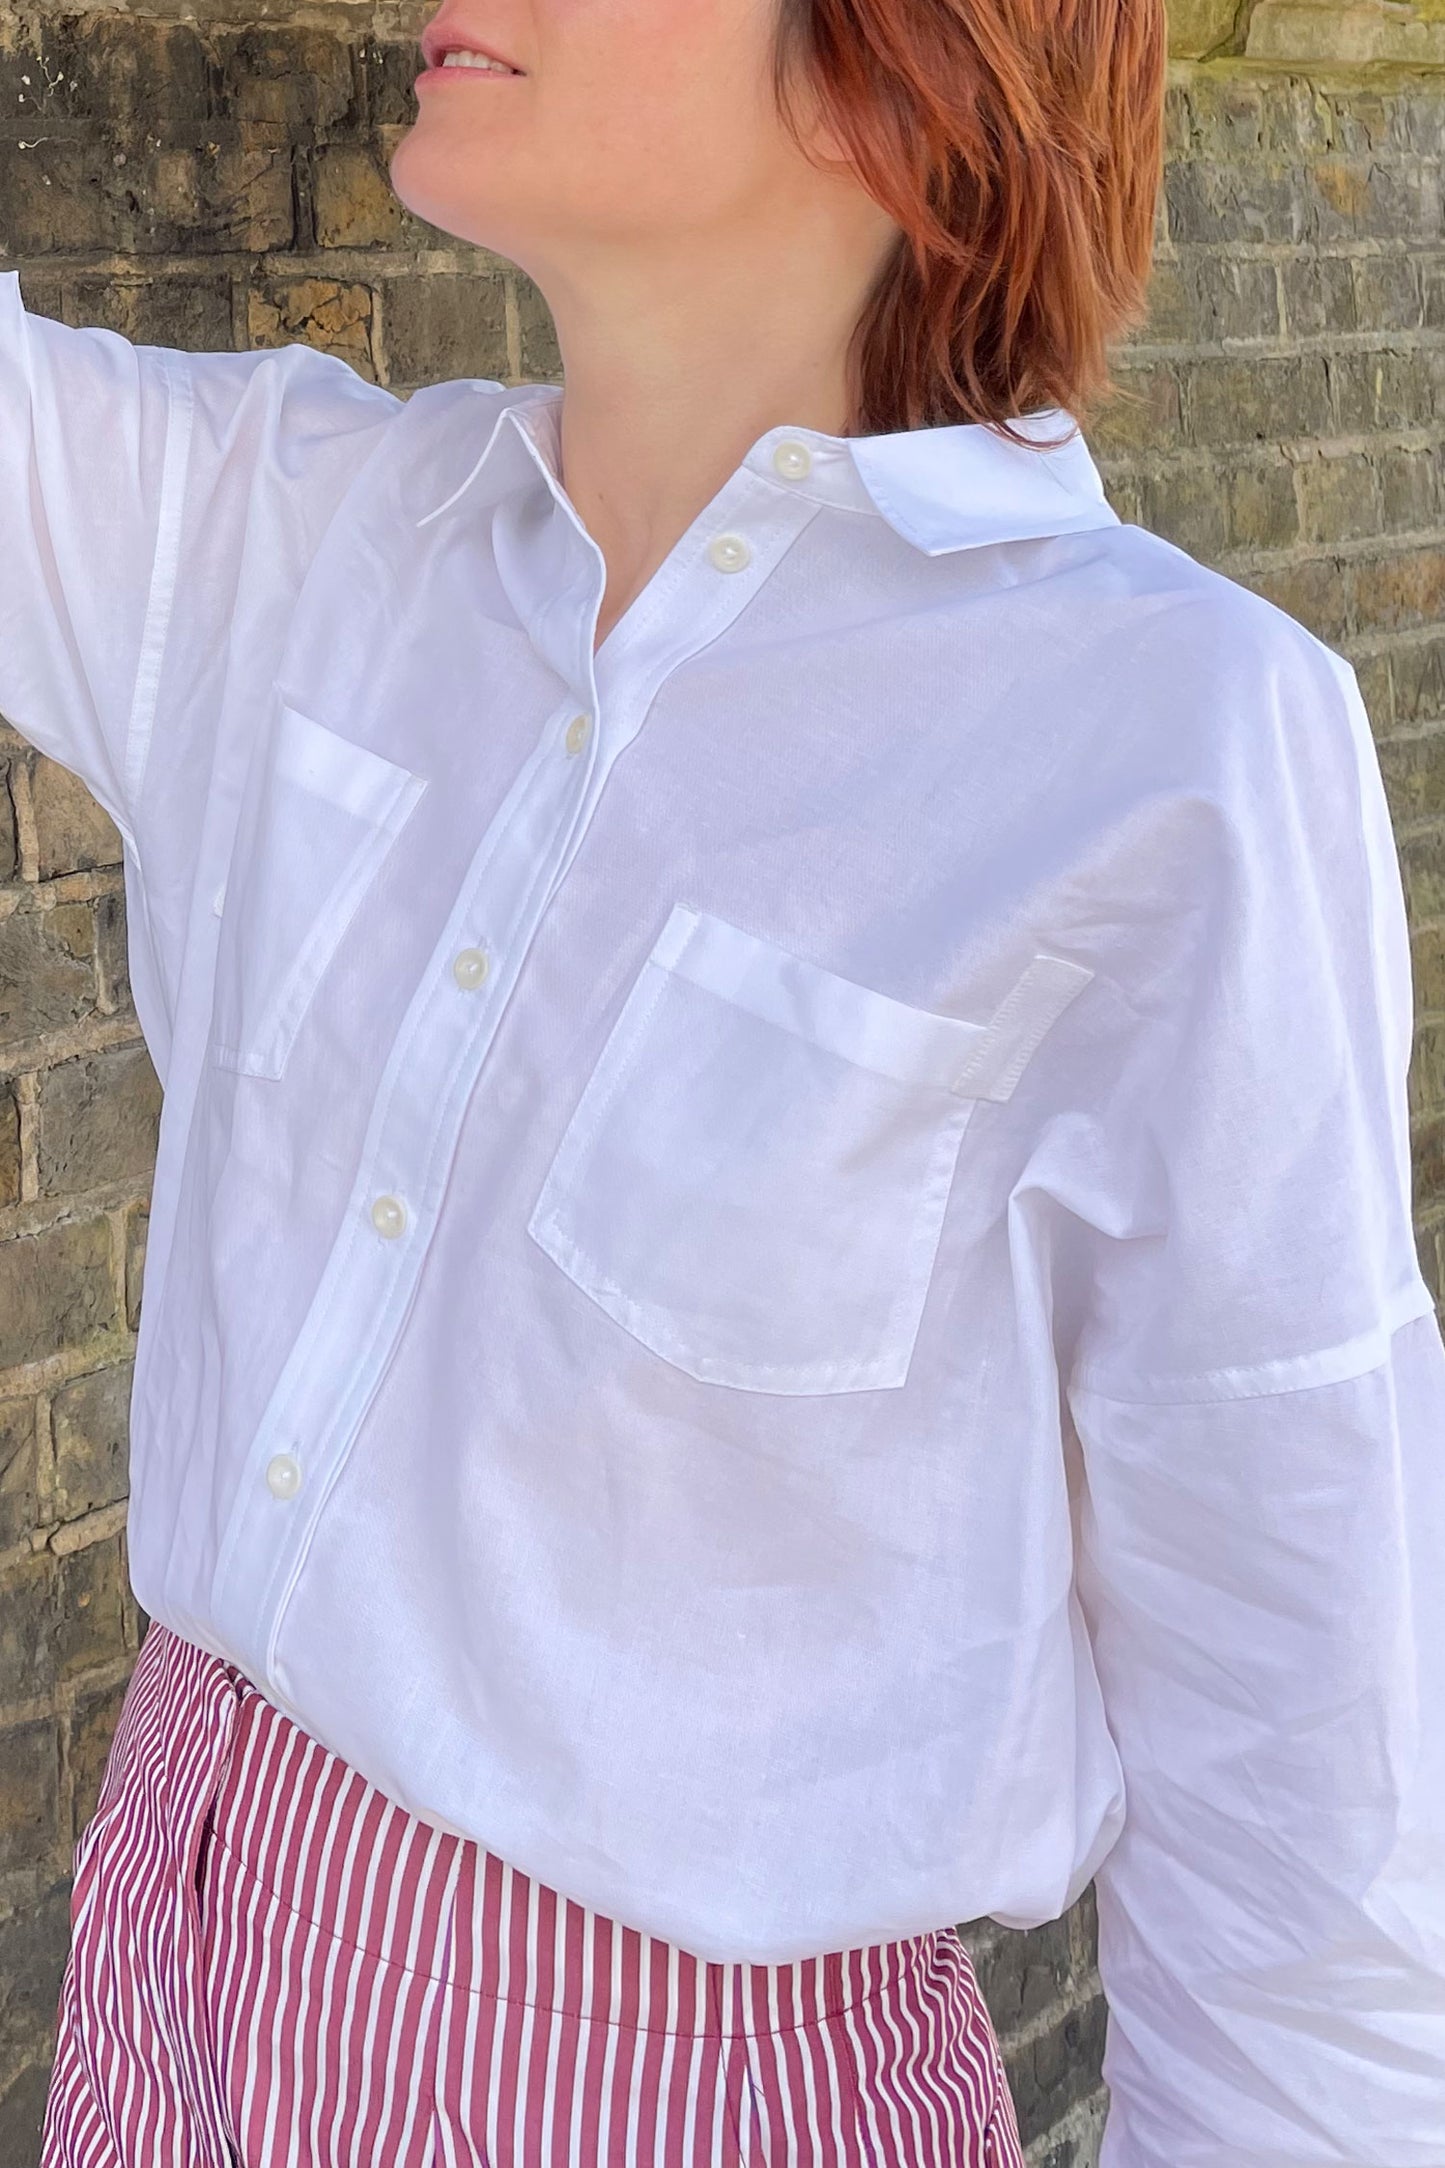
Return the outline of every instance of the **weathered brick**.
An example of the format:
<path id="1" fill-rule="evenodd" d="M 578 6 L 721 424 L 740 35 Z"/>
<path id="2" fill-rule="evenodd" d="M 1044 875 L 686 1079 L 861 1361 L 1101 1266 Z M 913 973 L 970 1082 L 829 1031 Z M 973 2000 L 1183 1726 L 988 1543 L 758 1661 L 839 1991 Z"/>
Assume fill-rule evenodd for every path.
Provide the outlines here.
<path id="1" fill-rule="evenodd" d="M 0 1727 L 0 1871 L 34 1866 L 54 1855 L 58 1840 L 59 1812 L 59 1772 L 58 1737 L 54 1720 L 44 1718 Z"/>
<path id="2" fill-rule="evenodd" d="M 124 1639 L 123 1621 L 126 1580 L 118 1536 L 90 1545 L 60 1558 L 55 1593 L 56 1612 L 48 1644 L 61 1679 L 91 1670 L 113 1658 Z"/>
<path id="3" fill-rule="evenodd" d="M 974 1961 L 976 1974 L 994 2024 L 1003 2040 L 1035 2020 L 1067 1991 L 1074 1977 L 1069 1919 L 1067 1915 L 1025 1934 L 1002 1934 Z"/>
<path id="4" fill-rule="evenodd" d="M 1422 294 L 1422 320 L 1427 327 L 1434 329 L 1445 328 L 1445 258 L 1422 259 L 1421 268 Z"/>
<path id="5" fill-rule="evenodd" d="M 30 1399 L 0 1401 L 0 1551 L 6 1550 L 24 1540 L 38 1524 L 40 1512 L 36 1403 Z"/>
<path id="6" fill-rule="evenodd" d="M 126 1321 L 130 1331 L 137 1331 L 139 1326 L 149 1214 L 147 1206 L 141 1204 L 127 1214 L 125 1252 Z"/>
<path id="7" fill-rule="evenodd" d="M 1360 691 L 1375 733 L 1379 736 L 1393 727 L 1393 703 L 1388 654 L 1380 649 L 1366 654 L 1354 653 L 1351 657 Z"/>
<path id="8" fill-rule="evenodd" d="M 1164 188 L 1171 236 L 1176 243 L 1222 243 L 1250 239 L 1302 239 L 1309 214 L 1309 201 L 1300 177 L 1291 171 L 1198 159 L 1172 166 L 1166 174 Z"/>
<path id="9" fill-rule="evenodd" d="M 333 31 L 293 24 L 258 24 L 241 29 L 212 31 L 206 39 L 214 60 L 217 110 L 238 121 L 267 123 L 293 140 L 310 138 L 319 130 L 357 126 L 361 117 L 361 96 L 350 38 Z"/>
<path id="10" fill-rule="evenodd" d="M 1283 459 L 1257 460 L 1237 466 L 1227 478 L 1229 546 L 1241 549 L 1263 549 L 1287 546 L 1299 537 L 1299 517 L 1292 466 Z"/>
<path id="11" fill-rule="evenodd" d="M 1297 463 L 1294 476 L 1302 538 L 1311 542 L 1329 542 L 1377 534 L 1382 522 L 1374 464 L 1365 455 L 1352 455 L 1340 458 L 1310 458 Z"/>
<path id="12" fill-rule="evenodd" d="M 121 864 L 122 842 L 114 823 L 77 775 L 50 759 L 36 755 L 30 779 L 37 840 L 39 877 L 45 879 L 69 872 Z"/>
<path id="13" fill-rule="evenodd" d="M 110 1047 L 57 1063 L 39 1077 L 37 1161 L 41 1196 L 72 1194 L 129 1178 L 145 1181 L 154 1165 L 162 1093 L 145 1045 Z"/>
<path id="14" fill-rule="evenodd" d="M 118 889 L 103 894 L 96 899 L 95 922 L 100 1007 L 107 1014 L 114 1015 L 130 1011 L 133 1005 L 129 975 L 128 930 L 124 893 Z"/>
<path id="15" fill-rule="evenodd" d="M 1414 1125 L 1411 1136 L 1411 1152 L 1414 1180 L 1418 1188 L 1429 1194 L 1445 1194 L 1445 1114 Z"/>
<path id="16" fill-rule="evenodd" d="M 160 142 L 142 132 L 127 140 L 127 147 L 97 161 L 92 142 L 79 135 L 54 132 L 22 148 L 20 139 L 0 142 L 0 202 L 4 202 L 7 245 L 13 255 L 43 254 L 59 245 L 76 252 L 122 252 L 139 257 L 238 250 L 261 251 L 287 247 L 293 238 L 291 151 L 287 143 L 240 143 L 228 123 L 214 122 L 198 142 Z"/>
<path id="17" fill-rule="evenodd" d="M 1445 632 L 1437 637 L 1398 646 L 1391 654 L 1391 673 L 1394 691 L 1394 710 L 1397 723 L 1405 725 L 1445 719 Z"/>
<path id="18" fill-rule="evenodd" d="M 1445 820 L 1445 729 L 1404 737 L 1394 736 L 1381 740 L 1377 748 L 1392 817 L 1397 822 L 1434 818 Z"/>
<path id="19" fill-rule="evenodd" d="M 1271 73 L 1263 100 L 1261 148 L 1265 155 L 1292 163 L 1330 151 L 1336 139 L 1331 113 L 1303 72 L 1286 75 Z"/>
<path id="20" fill-rule="evenodd" d="M 1189 135 L 1181 151 L 1198 153 L 1202 158 L 1248 169 L 1265 145 L 1269 99 L 1259 80 L 1224 71 L 1217 74 L 1192 72 L 1188 83 Z"/>
<path id="21" fill-rule="evenodd" d="M 1145 366 L 1121 366 L 1114 375 L 1115 396 L 1101 409 L 1088 435 L 1091 446 L 1101 459 L 1157 448 L 1177 450 L 1182 434 L 1179 381 L 1173 365 L 1158 363 Z"/>
<path id="22" fill-rule="evenodd" d="M 1411 948 L 1413 990 L 1417 1015 L 1435 1011 L 1445 1018 L 1445 925 L 1412 929 Z M 1394 747 L 1381 747 L 1382 760 L 1394 751 Z"/>
<path id="23" fill-rule="evenodd" d="M 57 1558 L 44 1550 L 9 1566 L 0 1581 L 0 1706 L 10 1706 L 34 1698 L 55 1680 L 89 1670 L 109 1660 L 122 1644 L 122 1609 L 124 1581 L 118 1536 Z"/>
<path id="24" fill-rule="evenodd" d="M 1401 75 L 1392 87 L 1388 113 L 1391 147 L 1420 154 L 1428 159 L 1439 159 L 1445 134 L 1442 113 L 1445 109 L 1439 77 L 1430 69 L 1413 78 Z"/>
<path id="25" fill-rule="evenodd" d="M 1337 645 L 1345 635 L 1350 621 L 1349 593 L 1344 568 L 1338 559 L 1322 558 L 1312 560 L 1267 562 L 1248 573 L 1247 585 L 1298 620 L 1321 639 Z"/>
<path id="26" fill-rule="evenodd" d="M 64 1880 L 55 1881 L 32 1911 L 0 1917 L 0 2059 L 9 2064 L 18 2059 L 17 2050 L 36 2052 L 48 2049 L 56 2012 L 64 1963 L 70 1937 L 69 1888 Z M 0 2158 L 11 2168 L 33 2157 L 8 2150 L 0 2140 Z"/>
<path id="27" fill-rule="evenodd" d="M 1413 347 L 1399 350 L 1384 348 L 1331 355 L 1329 362 L 1337 428 L 1344 434 L 1358 434 L 1438 423 L 1440 409 L 1437 403 L 1438 357 L 1425 349 Z"/>
<path id="28" fill-rule="evenodd" d="M 1341 239 L 1388 238 L 1398 234 L 1437 235 L 1440 230 L 1439 176 L 1413 162 L 1334 158 L 1316 161 L 1309 172 L 1307 234 L 1325 244 Z"/>
<path id="29" fill-rule="evenodd" d="M 1438 524 L 1441 504 L 1440 453 L 1434 449 L 1385 451 L 1376 458 L 1384 525 L 1387 529 L 1419 532 Z"/>
<path id="30" fill-rule="evenodd" d="M 1300 356 L 1205 360 L 1188 366 L 1186 381 L 1187 410 L 1194 440 L 1202 445 L 1226 446 L 1251 441 L 1276 441 L 1321 435 L 1330 421 L 1329 383 L 1323 356 Z"/>
<path id="31" fill-rule="evenodd" d="M 1429 1019 L 1416 1028 L 1407 1082 L 1408 1111 L 1412 1124 L 1445 1112 L 1445 1023 Z"/>
<path id="32" fill-rule="evenodd" d="M 129 1408 L 133 1379 L 133 1363 L 117 1363 L 79 1377 L 56 1391 L 50 1404 L 58 1512 L 65 1518 L 73 1518 L 124 1498 L 127 1489 Z"/>
<path id="33" fill-rule="evenodd" d="M 376 380 L 371 343 L 372 321 L 372 294 L 368 285 L 313 278 L 289 279 L 271 278 L 248 295 L 248 331 L 252 348 L 272 348 L 298 342 L 341 357 L 368 380 Z"/>
<path id="34" fill-rule="evenodd" d="M 10 786 L 10 762 L 0 760 L 0 883 L 14 878 L 18 865 L 18 846 L 13 803 Z"/>
<path id="35" fill-rule="evenodd" d="M 1427 833 L 1396 838 L 1403 884 L 1410 916 L 1416 923 L 1445 916 L 1445 855 L 1440 852 L 1437 838 Z"/>
<path id="36" fill-rule="evenodd" d="M 1004 2059 L 1018 2114 L 1020 2133 L 1026 2145 L 1031 2145 L 1059 2122 L 1068 2110 L 1093 2090 L 1102 2055 L 1107 2013 L 1101 1993 L 1035 2036 L 1010 2045 Z"/>
<path id="37" fill-rule="evenodd" d="M 1099 2158 L 1108 2105 L 1108 2090 L 1101 2086 L 1085 2096 L 1068 2111 L 1060 2123 L 1051 2127 L 1045 2138 L 1031 2148 L 1028 2157 L 1033 2168 L 1094 2168 Z"/>
<path id="38" fill-rule="evenodd" d="M 22 2062 L 13 2077 L 0 2081 L 0 2159 L 15 2163 L 17 2168 L 27 2168 L 39 2155 L 44 2114 L 49 2088 L 47 2047 L 46 2062 L 28 2059 Z"/>
<path id="39" fill-rule="evenodd" d="M 0 1075 L 0 1206 L 17 1202 L 21 1191 L 21 1157 L 19 1109 L 13 1081 Z"/>
<path id="40" fill-rule="evenodd" d="M 45 910 L 18 910 L 0 920 L 0 1050 L 31 1035 L 76 1023 L 94 1012 L 97 1002 L 94 917 L 89 905 L 74 902 Z"/>
<path id="41" fill-rule="evenodd" d="M 1415 261 L 1405 253 L 1352 258 L 1353 280 L 1356 292 L 1358 321 L 1374 330 L 1413 328 L 1422 322 L 1423 306 L 1420 277 Z"/>
<path id="42" fill-rule="evenodd" d="M 1230 46 L 1234 39 L 1238 9 L 1236 0 L 1171 0 L 1169 11 L 1169 48 L 1172 56 L 1188 58 L 1199 58 Z"/>
<path id="43" fill-rule="evenodd" d="M 0 45 L 0 109 L 23 120 L 40 119 L 49 127 L 63 122 L 101 124 L 111 128 L 153 125 L 157 117 L 157 86 L 163 86 L 166 121 L 203 123 L 210 111 L 206 54 L 195 26 L 120 15 L 104 10 L 48 8 L 14 13 L 13 34 Z"/>
<path id="44" fill-rule="evenodd" d="M 0 1369 L 41 1359 L 57 1350 L 83 1347 L 115 1323 L 115 1291 L 112 1278 L 110 1225 L 104 1218 L 68 1221 L 37 1234 L 14 1235 L 0 1242 Z"/>
<path id="45" fill-rule="evenodd" d="M 1378 631 L 1422 625 L 1445 619 L 1445 542 L 1429 547 L 1358 562 L 1354 568 L 1355 609 L 1358 621 Z"/>
<path id="46" fill-rule="evenodd" d="M 125 1692 L 126 1680 L 77 1692 L 67 1726 L 67 1754 L 71 1780 L 71 1841 L 75 1843 L 93 1814 Z"/>
<path id="47" fill-rule="evenodd" d="M 226 141 L 228 130 L 214 124 L 208 140 L 156 152 L 140 181 L 146 206 L 145 230 L 119 244 L 141 251 L 189 249 L 201 255 L 236 250 L 255 252 L 283 249 L 293 241 L 292 150 L 286 142 Z"/>
<path id="48" fill-rule="evenodd" d="M 1217 556 L 1227 545 L 1229 531 L 1228 508 L 1228 476 L 1217 465 L 1192 462 L 1175 465 L 1165 475 L 1144 477 L 1142 496 L 1145 526 L 1206 560 Z"/>
<path id="49" fill-rule="evenodd" d="M 521 342 L 521 375 L 524 380 L 558 382 L 562 375 L 562 364 L 554 322 L 542 296 L 531 279 L 518 275 L 516 286 Z"/>
<path id="50" fill-rule="evenodd" d="M 54 1678 L 50 1641 L 55 1622 L 58 1561 L 46 1552 L 24 1556 L 0 1572 L 0 1708 L 9 1708 L 37 1697 Z"/>
<path id="51" fill-rule="evenodd" d="M 1149 286 L 1149 316 L 1140 336 L 1151 343 L 1187 344 L 1234 339 L 1258 340 L 1276 336 L 1279 330 L 1278 282 L 1275 265 L 1267 261 L 1235 257 L 1213 250 L 1190 251 L 1172 260 L 1157 263 Z"/>
<path id="52" fill-rule="evenodd" d="M 378 297 L 386 359 L 386 382 L 405 385 L 464 376 L 504 379 L 507 374 L 504 295 L 501 274 L 476 279 L 441 273 L 434 275 L 406 275 L 380 281 Z"/>
<path id="53" fill-rule="evenodd" d="M 410 125 L 417 119 L 418 105 L 414 82 L 424 63 L 415 39 L 374 37 L 364 43 L 360 56 L 369 117 L 374 125 Z"/>
<path id="54" fill-rule="evenodd" d="M 227 274 L 191 274 L 183 278 L 139 279 L 77 277 L 66 282 L 64 320 L 81 325 L 96 325 L 111 329 L 137 344 L 163 346 L 194 352 L 226 351 L 233 346 L 231 281 Z"/>
<path id="55" fill-rule="evenodd" d="M 1281 267 L 1286 325 L 1291 336 L 1310 336 L 1339 331 L 1352 331 L 1359 327 L 1358 298 L 1350 257 L 1310 253 L 1293 256 Z"/>
<path id="56" fill-rule="evenodd" d="M 411 217 L 392 190 L 380 145 L 348 142 L 323 145 L 311 157 L 317 242 L 321 247 L 419 246 L 423 235 L 436 239 L 436 230 Z"/>

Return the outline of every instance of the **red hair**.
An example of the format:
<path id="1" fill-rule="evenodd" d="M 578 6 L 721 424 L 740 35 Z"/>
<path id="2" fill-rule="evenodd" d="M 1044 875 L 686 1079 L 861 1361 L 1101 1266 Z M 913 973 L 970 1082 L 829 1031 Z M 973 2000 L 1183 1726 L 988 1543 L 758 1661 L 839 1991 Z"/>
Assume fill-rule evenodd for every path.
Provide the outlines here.
<path id="1" fill-rule="evenodd" d="M 799 66 L 866 189 L 903 229 L 858 321 L 850 351 L 855 435 L 966 421 L 1004 426 L 1018 416 L 1058 406 L 1077 418 L 1113 391 L 1107 350 L 1110 339 L 1143 317 L 1161 172 L 1167 39 L 1163 0 L 781 0 L 773 76 L 782 114 L 801 142 L 791 95 Z"/>

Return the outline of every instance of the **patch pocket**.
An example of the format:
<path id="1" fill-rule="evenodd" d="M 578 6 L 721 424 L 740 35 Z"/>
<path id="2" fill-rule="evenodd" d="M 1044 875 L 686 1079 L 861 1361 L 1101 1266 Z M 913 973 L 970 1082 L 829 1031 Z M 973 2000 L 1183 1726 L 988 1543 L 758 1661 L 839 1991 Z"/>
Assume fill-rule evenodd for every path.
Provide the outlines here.
<path id="1" fill-rule="evenodd" d="M 710 914 L 678 902 L 633 984 L 562 1136 L 526 1231 L 582 1291 L 642 1343 L 700 1381 L 793 1395 L 902 1386 L 913 1353 L 962 1138 L 979 1100 L 1007 1100 L 1046 1029 L 1094 974 L 1067 959 L 1036 954 L 987 1024 L 925 1012 L 818 966 Z"/>
<path id="2" fill-rule="evenodd" d="M 259 1077 L 279 1079 L 313 995 L 381 863 L 427 787 L 427 780 L 337 733 L 282 700 L 275 711 L 273 740 L 248 779 L 238 820 L 231 872 L 216 906 L 224 918 L 218 953 L 213 1059 L 220 1067 Z"/>

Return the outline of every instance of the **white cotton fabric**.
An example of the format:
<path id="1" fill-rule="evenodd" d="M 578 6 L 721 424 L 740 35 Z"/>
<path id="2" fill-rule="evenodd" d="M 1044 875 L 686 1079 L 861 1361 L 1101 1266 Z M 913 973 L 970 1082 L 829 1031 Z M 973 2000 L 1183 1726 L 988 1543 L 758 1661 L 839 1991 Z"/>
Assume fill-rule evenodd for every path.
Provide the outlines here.
<path id="1" fill-rule="evenodd" d="M 1096 1876 L 1110 2018 L 1108 2168 L 1441 2168 L 1445 2127 L 1445 1351 L 1412 1236 L 1406 1089 L 1413 1017 L 1405 912 L 1379 766 L 1352 670 L 1287 616 L 1111 512 L 1082 438 L 1048 451 L 969 426 L 850 440 L 784 425 L 763 434 L 593 655 L 604 565 L 559 482 L 557 387 L 456 380 L 399 399 L 309 348 L 194 356 L 28 315 L 16 273 L 0 276 L 0 710 L 85 783 L 121 828 L 135 1006 L 165 1091 L 132 1412 L 131 1573 L 145 1610 L 227 1660 L 398 1801 L 586 1905 L 709 1959 L 780 1963 L 989 1915 L 1018 1926 L 1053 1918 Z"/>

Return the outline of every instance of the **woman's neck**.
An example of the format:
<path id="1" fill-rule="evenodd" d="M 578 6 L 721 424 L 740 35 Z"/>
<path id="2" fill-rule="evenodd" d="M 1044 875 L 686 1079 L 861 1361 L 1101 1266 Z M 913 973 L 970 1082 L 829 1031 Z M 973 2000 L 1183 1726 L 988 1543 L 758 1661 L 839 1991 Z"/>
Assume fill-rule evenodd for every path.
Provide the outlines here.
<path id="1" fill-rule="evenodd" d="M 847 345 L 894 231 L 879 215 L 870 256 L 861 257 L 856 212 L 848 229 L 829 232 L 825 221 L 792 236 L 750 237 L 732 252 L 713 242 L 689 265 L 588 260 L 586 278 L 539 279 L 558 335 L 566 383 L 560 412 L 562 486 L 604 558 L 608 577 L 597 630 L 598 645 L 763 432 L 785 422 L 843 435 L 850 425 Z"/>

